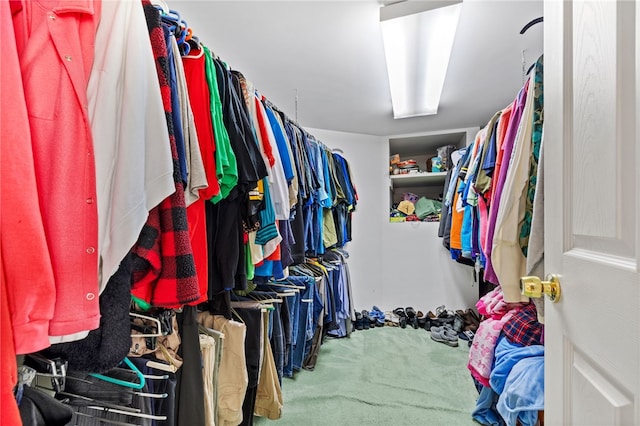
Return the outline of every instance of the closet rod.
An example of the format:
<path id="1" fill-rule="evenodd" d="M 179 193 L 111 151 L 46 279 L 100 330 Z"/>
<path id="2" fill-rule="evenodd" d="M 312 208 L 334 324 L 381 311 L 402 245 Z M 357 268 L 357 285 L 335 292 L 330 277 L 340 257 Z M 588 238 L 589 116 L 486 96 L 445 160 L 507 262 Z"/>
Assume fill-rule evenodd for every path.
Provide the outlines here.
<path id="1" fill-rule="evenodd" d="M 284 112 L 263 95 L 262 98 L 266 105 L 283 115 L 285 119 L 290 123 L 296 127 L 308 137 L 313 139 L 314 141 L 319 142 L 316 137 L 311 134 L 302 126 L 295 120 L 291 118 Z"/>

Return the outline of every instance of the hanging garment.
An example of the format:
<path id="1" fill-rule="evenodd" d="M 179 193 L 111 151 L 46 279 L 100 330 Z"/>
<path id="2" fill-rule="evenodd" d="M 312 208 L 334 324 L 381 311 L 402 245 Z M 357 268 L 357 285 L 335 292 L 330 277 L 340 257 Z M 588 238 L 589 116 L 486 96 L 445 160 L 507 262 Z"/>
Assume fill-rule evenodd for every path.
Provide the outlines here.
<path id="1" fill-rule="evenodd" d="M 219 202 L 222 199 L 226 198 L 237 185 L 239 176 L 238 163 L 235 153 L 231 145 L 229 134 L 225 125 L 225 117 L 223 113 L 222 95 L 227 93 L 221 93 L 216 66 L 213 60 L 213 56 L 207 47 L 203 46 L 205 62 L 206 82 L 207 82 L 210 94 L 209 99 L 215 143 L 215 160 L 217 175 L 220 187 L 220 193 L 212 198 L 213 203 Z"/>
<path id="2" fill-rule="evenodd" d="M 255 117 L 257 121 L 256 132 L 260 140 L 261 144 L 265 149 L 269 148 L 273 162 L 270 168 L 268 177 L 274 212 L 276 220 L 288 220 L 290 215 L 288 186 L 278 145 L 274 131 L 263 104 L 260 100 L 260 95 L 256 93 L 253 98 L 255 109 Z"/>
<path id="3" fill-rule="evenodd" d="M 270 312 L 266 310 L 263 314 L 263 327 L 262 338 L 263 336 L 264 355 L 260 371 L 260 375 L 257 387 L 255 406 L 254 411 L 255 415 L 265 417 L 271 420 L 276 420 L 281 418 L 283 403 L 282 393 L 271 345 L 270 345 L 268 333 Z M 275 312 L 280 311 L 277 308 Z"/>
<path id="4" fill-rule="evenodd" d="M 205 73 L 205 56 L 203 51 L 192 51 L 191 55 L 182 57 L 182 61 L 188 93 L 188 97 L 192 110 L 198 144 L 206 175 L 208 186 L 199 190 L 199 196 L 205 200 L 209 200 L 220 193 L 220 187 L 216 167 L 216 160 L 217 156 L 211 110 L 212 99 Z"/>
<path id="5" fill-rule="evenodd" d="M 148 218 L 135 246 L 132 250 L 139 260 L 134 263 L 134 280 L 132 288 L 133 295 L 150 303 L 154 306 L 171 308 L 199 300 L 201 296 L 196 274 L 189 234 L 182 178 L 178 169 L 178 159 L 172 130 L 171 101 L 169 96 L 164 96 L 163 101 L 174 167 L 173 173 L 175 192 L 150 211 Z M 144 0 L 143 5 L 154 52 L 158 66 L 158 76 L 163 93 L 169 94 L 170 89 L 168 81 L 167 57 L 166 46 L 162 34 L 159 12 L 148 0 Z"/>
<path id="6" fill-rule="evenodd" d="M 47 332 L 58 341 L 63 335 L 65 340 L 76 340 L 84 337 L 99 325 L 98 286 L 98 213 L 96 203 L 96 177 L 93 144 L 87 111 L 86 89 L 93 60 L 96 30 L 100 20 L 101 0 L 51 0 L 39 3 L 27 1 L 11 2 L 16 43 L 20 64 L 30 128 L 37 187 L 37 195 L 53 269 L 56 290 L 53 315 Z"/>
<path id="7" fill-rule="evenodd" d="M 149 40 L 143 8 L 139 0 L 128 0 L 120 2 L 105 2 L 102 7 L 101 21 L 96 34 L 95 56 L 87 90 L 89 110 L 95 155 L 99 233 L 99 251 L 101 263 L 101 293 L 106 286 L 109 279 L 118 269 L 120 262 L 134 245 L 147 219 L 148 212 L 175 191 L 173 179 L 173 166 L 167 126 L 153 53 Z"/>
<path id="8" fill-rule="evenodd" d="M 99 298 L 101 316 L 100 325 L 97 329 L 90 331 L 87 337 L 78 341 L 56 344 L 43 351 L 44 355 L 51 359 L 61 357 L 68 361 L 68 369 L 97 373 L 103 373 L 116 367 L 127 355 L 131 346 L 131 326 L 129 312 L 131 298 L 130 294 L 131 284 L 132 257 L 130 254 L 125 257 L 116 273 L 111 276 L 104 291 Z"/>
<path id="9" fill-rule="evenodd" d="M 38 202 L 36 176 L 29 123 L 19 60 L 15 42 L 9 2 L 0 1 L 0 37 L 3 41 L 3 60 L 0 75 L 0 128 L 2 132 L 0 139 L 0 157 L 5 159 L 0 170 L 0 246 L 2 253 L 0 260 L 3 305 L 2 312 L 2 368 L 12 372 L 3 376 L 2 413 L 7 403 L 7 413 L 11 413 L 12 405 L 15 419 L 15 403 L 4 397 L 6 379 L 12 381 L 16 380 L 14 350 L 20 354 L 31 353 L 49 346 L 49 322 L 53 318 L 56 294 L 53 272 L 42 218 Z M 26 193 L 34 196 L 25 197 Z"/>
<path id="10" fill-rule="evenodd" d="M 248 379 L 246 367 L 245 346 L 246 327 L 243 323 L 227 319 L 218 315 L 214 316 L 206 312 L 200 312 L 198 316 L 198 322 L 208 328 L 212 328 L 225 334 L 224 349 L 219 369 L 218 403 L 218 417 L 216 421 L 216 426 L 236 426 L 242 422 L 242 405 L 247 387 Z"/>
<path id="11" fill-rule="evenodd" d="M 543 57 L 541 56 L 535 64 L 534 73 L 532 77 L 533 93 L 533 102 L 531 118 L 531 151 L 529 161 L 528 181 L 525 191 L 526 202 L 523 213 L 519 222 L 519 243 L 525 257 L 528 255 L 529 236 L 530 237 L 535 195 L 537 191 L 537 180 L 536 180 L 542 141 L 543 124 L 544 112 L 543 107 L 544 103 L 543 94 Z"/>
<path id="12" fill-rule="evenodd" d="M 215 416 L 214 381 L 213 377 L 215 368 L 216 354 L 215 339 L 209 335 L 199 334 L 202 363 L 202 372 L 204 387 L 203 398 L 204 402 L 205 426 L 215 426 Z"/>
<path id="13" fill-rule="evenodd" d="M 20 417 L 13 390 L 16 385 L 18 380 L 15 349 L 13 332 L 7 297 L 7 291 L 2 262 L 0 262 L 0 411 L 2 412 L 3 420 L 12 425 L 21 426 Z M 5 2 L 0 2 L 0 8 L 4 8 Z M 0 256 L 3 254 L 0 245 Z M 0 13 L 4 13 L 1 9 Z"/>
<path id="14" fill-rule="evenodd" d="M 213 426 L 218 418 L 218 402 L 219 370 L 224 348 L 224 334 L 213 329 L 200 325 L 199 329 L 201 337 L 201 348 L 203 351 L 203 358 L 204 362 L 203 371 L 203 379 L 205 383 L 205 414 L 208 422 L 210 419 Z M 214 353 L 214 359 L 205 360 L 204 348 L 202 346 L 202 336 L 206 336 L 213 339 L 215 352 Z"/>
<path id="15" fill-rule="evenodd" d="M 263 345 L 264 341 L 262 334 L 263 329 L 262 318 L 262 312 L 260 308 L 242 308 L 235 308 L 236 315 L 246 324 L 245 349 L 245 356 L 248 379 L 247 389 L 244 398 L 242 409 L 243 415 L 241 425 L 248 426 L 253 425 L 254 410 L 257 394 L 257 389 L 264 349 Z"/>
<path id="16" fill-rule="evenodd" d="M 187 207 L 200 198 L 200 190 L 208 188 L 209 184 L 200 148 L 197 131 L 195 125 L 195 120 L 189 96 L 184 68 L 181 57 L 181 53 L 178 46 L 175 36 L 172 34 L 170 38 L 170 47 L 172 51 L 173 63 L 175 68 L 177 93 L 178 97 L 178 104 L 180 108 L 181 126 L 183 130 L 187 171 L 187 182 L 185 188 L 185 200 Z M 212 179 L 211 185 L 213 186 L 212 191 L 216 192 L 220 190 L 217 179 Z"/>
<path id="17" fill-rule="evenodd" d="M 201 296 L 194 304 L 206 302 L 208 298 L 208 255 L 205 202 L 215 196 L 220 196 L 222 190 L 219 183 L 216 168 L 216 158 L 221 155 L 221 150 L 216 151 L 215 141 L 213 135 L 212 114 L 210 108 L 212 102 L 205 74 L 205 57 L 204 52 L 200 50 L 200 54 L 192 51 L 193 56 L 187 56 L 182 59 L 188 91 L 194 117 L 195 128 L 197 133 L 199 148 L 203 161 L 208 187 L 199 191 L 200 198 L 187 207 L 187 213 L 191 243 Z"/>
<path id="18" fill-rule="evenodd" d="M 177 319 L 181 341 L 180 349 L 178 353 L 184 362 L 177 374 L 176 403 L 176 425 L 205 425 L 205 410 L 203 397 L 204 389 L 204 383 L 202 373 L 202 365 L 199 341 L 198 323 L 196 309 L 192 306 L 185 306 L 182 313 L 177 313 Z"/>
<path id="19" fill-rule="evenodd" d="M 164 38 L 167 60 L 165 65 L 167 72 L 166 76 L 168 85 L 170 89 L 171 120 L 179 167 L 180 174 L 182 181 L 183 187 L 186 187 L 188 179 L 188 172 L 184 139 L 182 124 L 181 110 L 178 92 L 175 64 L 174 50 L 172 48 L 172 38 L 175 43 L 175 36 L 170 32 L 172 31 L 167 24 L 163 22 L 162 27 Z"/>
<path id="20" fill-rule="evenodd" d="M 266 100 L 263 95 L 262 102 L 270 122 L 276 141 L 277 146 L 282 163 L 285 177 L 288 183 L 289 209 L 291 209 L 297 201 L 297 195 L 298 189 L 297 176 L 294 168 L 292 151 L 290 145 L 283 123 L 278 115 L 266 104 Z"/>

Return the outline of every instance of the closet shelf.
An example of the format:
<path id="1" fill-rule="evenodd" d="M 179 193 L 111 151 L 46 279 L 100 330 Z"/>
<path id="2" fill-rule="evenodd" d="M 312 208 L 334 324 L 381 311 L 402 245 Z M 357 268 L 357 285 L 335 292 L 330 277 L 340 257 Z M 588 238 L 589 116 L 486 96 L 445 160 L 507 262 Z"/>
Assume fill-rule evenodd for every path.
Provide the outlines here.
<path id="1" fill-rule="evenodd" d="M 448 172 L 420 172 L 418 173 L 396 175 L 390 175 L 390 187 L 393 188 L 418 187 L 433 184 L 444 183 L 447 173 Z"/>

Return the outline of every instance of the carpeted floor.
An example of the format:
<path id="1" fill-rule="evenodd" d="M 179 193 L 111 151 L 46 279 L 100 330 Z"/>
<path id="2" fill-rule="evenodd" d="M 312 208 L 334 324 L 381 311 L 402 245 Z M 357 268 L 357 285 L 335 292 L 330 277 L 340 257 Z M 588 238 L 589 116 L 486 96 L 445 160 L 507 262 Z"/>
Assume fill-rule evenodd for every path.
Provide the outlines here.
<path id="1" fill-rule="evenodd" d="M 284 378 L 282 387 L 284 402 L 282 417 L 276 425 L 381 425 L 385 426 L 408 425 L 444 426 L 449 425 L 477 425 L 470 417 L 478 395 L 466 366 L 468 355 L 467 341 L 459 340 L 459 347 L 451 347 L 431 340 L 428 332 L 423 329 L 384 327 L 354 332 L 349 339 L 327 339 L 321 348 L 315 371 L 302 370 L 295 373 L 293 378 Z M 255 425 L 266 426 L 274 422 L 267 419 L 255 417 Z"/>

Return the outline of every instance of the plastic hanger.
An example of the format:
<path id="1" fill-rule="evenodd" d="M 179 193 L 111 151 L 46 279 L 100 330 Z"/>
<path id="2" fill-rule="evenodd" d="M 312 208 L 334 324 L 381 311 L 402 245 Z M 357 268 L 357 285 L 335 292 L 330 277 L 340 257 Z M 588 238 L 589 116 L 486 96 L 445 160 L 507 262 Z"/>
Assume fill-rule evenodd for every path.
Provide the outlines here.
<path id="1" fill-rule="evenodd" d="M 300 290 L 305 290 L 306 288 L 307 287 L 298 286 L 291 284 L 284 284 L 268 282 L 266 285 L 278 287 L 288 288 Z"/>
<path id="2" fill-rule="evenodd" d="M 149 359 L 146 364 L 147 367 L 152 368 L 159 370 L 164 371 L 175 373 L 179 368 L 172 363 L 172 357 L 164 345 L 160 344 L 158 347 L 164 356 L 165 362 L 154 361 Z"/>
<path id="3" fill-rule="evenodd" d="M 279 297 L 289 297 L 294 296 L 300 292 L 296 290 L 292 291 L 284 292 L 276 292 Z"/>
<path id="4" fill-rule="evenodd" d="M 143 375 L 137 367 L 126 357 L 125 357 L 123 361 L 136 375 L 139 379 L 139 383 L 129 382 L 124 380 L 118 379 L 108 376 L 96 373 L 90 373 L 90 376 L 103 380 L 107 382 L 130 388 L 137 389 L 142 389 L 145 384 L 145 379 Z"/>
<path id="5" fill-rule="evenodd" d="M 148 360 L 146 364 L 147 367 L 163 371 L 171 372 L 173 373 L 177 372 L 178 368 L 170 364 L 166 364 L 164 363 L 151 360 Z"/>
<path id="6" fill-rule="evenodd" d="M 200 333 L 209 335 L 213 337 L 220 337 L 218 338 L 223 339 L 225 338 L 225 334 L 224 333 L 214 329 L 206 327 L 202 325 L 198 325 L 198 329 Z"/>
<path id="7" fill-rule="evenodd" d="M 191 39 L 187 40 L 187 44 L 191 45 L 190 46 L 189 54 L 186 54 L 185 54 L 181 57 L 186 58 L 194 59 L 202 57 L 204 54 L 204 50 L 201 46 L 198 37 L 192 35 Z M 199 51 L 196 55 L 192 55 L 190 53 L 195 50 Z"/>
<path id="8" fill-rule="evenodd" d="M 237 319 L 239 321 L 246 325 L 244 321 L 237 311 L 235 309 L 232 305 L 230 308 L 230 309 L 233 315 L 232 314 L 232 318 L 234 315 Z"/>

